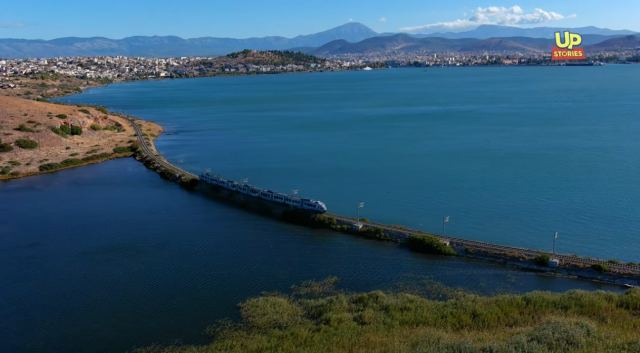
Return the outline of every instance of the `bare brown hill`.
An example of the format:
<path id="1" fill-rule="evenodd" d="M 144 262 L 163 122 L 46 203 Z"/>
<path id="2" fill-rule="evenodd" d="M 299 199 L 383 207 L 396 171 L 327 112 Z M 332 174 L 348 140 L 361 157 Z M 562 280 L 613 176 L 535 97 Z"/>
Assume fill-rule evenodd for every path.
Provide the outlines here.
<path id="1" fill-rule="evenodd" d="M 101 108 L 73 106 L 34 101 L 15 97 L 0 96 L 0 179 L 13 178 L 47 172 L 131 155 L 136 146 L 134 132 L 127 119 L 110 113 Z M 162 133 L 159 125 L 142 121 L 144 132 L 154 137 Z"/>

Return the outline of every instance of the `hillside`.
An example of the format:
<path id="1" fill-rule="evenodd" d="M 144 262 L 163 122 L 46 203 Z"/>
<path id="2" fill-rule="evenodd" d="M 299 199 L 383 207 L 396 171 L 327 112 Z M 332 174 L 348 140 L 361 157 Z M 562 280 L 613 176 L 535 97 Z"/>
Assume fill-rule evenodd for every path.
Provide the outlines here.
<path id="1" fill-rule="evenodd" d="M 98 162 L 107 159 L 128 156 L 132 153 L 131 146 L 135 146 L 133 129 L 125 118 L 108 113 L 102 108 L 71 106 L 41 102 L 14 97 L 0 96 L 0 179 L 20 177 Z M 152 123 L 144 123 L 145 129 L 150 135 L 157 136 L 161 131 L 160 127 Z"/>
<path id="2" fill-rule="evenodd" d="M 430 297 L 412 292 L 390 292 L 344 293 L 332 290 L 330 280 L 320 283 L 309 283 L 295 287 L 292 294 L 266 294 L 246 301 L 240 305 L 241 322 L 237 324 L 225 323 L 207 329 L 214 336 L 210 344 L 160 347 L 156 346 L 137 350 L 137 353 L 238 352 L 370 353 L 374 352 L 471 353 L 640 353 L 640 316 L 640 290 L 635 289 L 623 294 L 574 291 L 558 294 L 536 292 L 522 295 L 504 295 L 485 297 L 444 289 L 427 288 Z"/>
<path id="3" fill-rule="evenodd" d="M 63 56 L 131 56 L 162 57 L 197 56 L 206 56 L 225 55 L 229 53 L 246 49 L 261 50 L 281 50 L 306 47 L 317 47 L 331 41 L 340 39 L 352 42 L 356 42 L 377 35 L 374 31 L 359 23 L 352 22 L 322 32 L 290 38 L 275 36 L 239 39 L 230 38 L 205 37 L 185 39 L 175 36 L 137 36 L 120 39 L 112 39 L 101 37 L 83 38 L 71 37 L 47 40 L 0 39 L 0 58 L 54 57 Z"/>
<path id="4" fill-rule="evenodd" d="M 474 29 L 460 32 L 444 32 L 417 34 L 415 36 L 423 36 L 440 37 L 453 39 L 456 38 L 471 38 L 484 39 L 500 37 L 518 37 L 541 38 L 553 38 L 555 32 L 560 32 L 570 30 L 571 32 L 578 33 L 588 38 L 597 38 L 619 36 L 634 34 L 634 32 L 627 30 L 615 30 L 604 28 L 600 28 L 592 26 L 573 28 L 549 27 L 538 27 L 526 28 L 509 26 L 495 25 L 481 25 Z"/>
<path id="5" fill-rule="evenodd" d="M 452 39 L 433 37 L 418 38 L 403 34 L 370 38 L 357 43 L 349 43 L 345 41 L 333 41 L 310 52 L 315 55 L 324 56 L 347 54 L 400 54 L 444 52 L 475 52 L 479 51 L 502 52 L 540 52 L 550 50 L 552 43 L 549 39 L 519 37 L 480 39 L 468 38 Z"/>
<path id="6" fill-rule="evenodd" d="M 629 35 L 621 37 L 612 38 L 599 43 L 588 46 L 587 49 L 591 51 L 610 51 L 632 49 L 636 50 L 640 48 L 640 35 Z"/>

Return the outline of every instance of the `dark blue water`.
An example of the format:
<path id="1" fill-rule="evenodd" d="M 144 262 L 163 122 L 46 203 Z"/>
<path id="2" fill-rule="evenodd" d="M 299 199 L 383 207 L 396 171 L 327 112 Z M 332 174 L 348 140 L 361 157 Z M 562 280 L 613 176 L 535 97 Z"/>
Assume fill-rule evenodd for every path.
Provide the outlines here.
<path id="1" fill-rule="evenodd" d="M 250 182 L 285 192 L 298 188 L 302 194 L 325 201 L 333 212 L 353 215 L 358 201 L 365 201 L 364 217 L 439 232 L 443 215 L 452 216 L 448 231 L 472 239 L 550 250 L 554 232 L 560 232 L 558 251 L 640 262 L 640 137 L 640 65 L 616 65 L 602 67 L 547 67 L 416 69 L 247 77 L 235 77 L 130 83 L 99 88 L 65 100 L 101 104 L 116 110 L 155 120 L 167 128 L 157 145 L 169 159 L 193 171 L 211 170 L 236 179 L 249 178 Z"/>
<path id="2" fill-rule="evenodd" d="M 134 346 L 162 343 L 202 341 L 204 328 L 219 319 L 237 317 L 236 303 L 264 291 L 284 291 L 297 282 L 334 275 L 342 279 L 342 288 L 360 290 L 392 288 L 395 284 L 429 279 L 483 293 L 611 288 L 569 279 L 553 278 L 478 262 L 419 255 L 394 245 L 279 223 L 213 201 L 164 181 L 134 160 L 126 159 L 0 184 L 0 352 L 122 352 Z M 368 201 L 365 216 L 411 218 L 401 210 L 434 207 L 447 193 L 461 198 L 459 180 L 479 180 L 464 187 L 471 191 L 466 199 L 477 203 L 478 212 L 488 213 L 513 195 L 496 194 L 495 199 L 475 200 L 492 178 L 481 174 L 467 175 L 458 163 L 429 166 L 442 158 L 438 152 L 448 146 L 455 161 L 474 149 L 439 139 L 445 146 L 434 144 L 432 128 L 448 124 L 445 114 L 400 104 L 387 110 L 378 99 L 368 99 L 373 83 L 408 81 L 425 74 L 431 81 L 453 74 L 460 81 L 486 74 L 482 71 L 446 70 L 431 71 L 407 70 L 363 74 L 291 75 L 134 83 L 98 89 L 74 98 L 157 119 L 169 129 L 159 142 L 160 149 L 171 159 L 196 170 L 207 165 L 231 176 L 245 176 L 262 185 L 301 189 L 302 193 L 329 200 L 331 207 L 348 211 L 351 198 Z M 525 218 L 515 206 L 502 209 L 503 227 L 519 227 L 515 221 Z M 357 99 L 352 108 L 327 86 L 331 80 L 344 92 L 352 92 Z M 424 183 L 412 193 L 406 191 L 418 176 L 401 168 L 422 168 Z M 397 195 L 405 195 L 413 207 L 399 209 L 371 200 L 384 199 L 400 204 Z M 638 243 L 619 244 L 614 241 L 608 250 L 624 256 Z M 635 185 L 625 185 L 629 196 L 616 201 L 630 203 L 638 197 Z M 324 106 L 325 113 L 302 109 L 302 95 L 311 106 Z M 403 84 L 385 92 L 401 100 Z M 435 178 L 445 182 L 444 174 L 452 176 L 448 183 L 437 186 L 425 181 Z M 406 136 L 404 149 L 394 144 L 401 130 Z M 343 136 L 346 145 L 339 148 L 326 142 Z M 421 116 L 441 121 L 420 128 Z M 414 154 L 421 156 L 408 163 L 397 157 Z M 464 140 L 456 137 L 462 127 L 450 127 L 454 141 Z M 611 175 L 616 191 L 624 177 Z M 282 96 L 270 111 L 269 97 Z M 341 174 L 350 182 L 334 187 Z M 465 223 L 459 220 L 451 228 L 459 232 Z M 629 114 L 627 131 L 637 127 Z M 631 203 L 621 216 L 635 214 Z M 421 130 L 424 139 L 411 135 L 411 130 Z M 609 222 L 613 230 L 630 226 Z M 378 178 L 398 180 L 378 185 Z M 439 218 L 443 211 L 432 216 L 425 214 L 424 219 Z M 603 224 L 604 220 L 592 219 L 593 224 Z M 427 153 L 427 146 L 441 149 Z M 565 170 L 567 175 L 564 184 L 574 175 Z M 461 204 L 464 200 L 456 198 L 451 204 Z M 624 169 L 611 163 L 610 170 Z M 394 109 L 409 116 L 395 115 Z M 493 232 L 475 234 L 478 238 Z M 362 108 L 367 100 L 372 107 Z"/>
<path id="3" fill-rule="evenodd" d="M 204 339 L 203 330 L 218 319 L 237 317 L 236 303 L 265 291 L 286 291 L 291 285 L 307 279 L 319 279 L 334 275 L 342 278 L 342 288 L 361 290 L 392 287 L 397 283 L 426 278 L 484 293 L 523 291 L 539 289 L 559 291 L 571 288 L 610 289 L 583 281 L 547 277 L 482 263 L 417 255 L 395 245 L 284 224 L 235 209 L 186 191 L 160 178 L 133 159 L 126 159 L 0 184 L 0 352 L 123 352 L 132 347 L 154 343 L 198 342 Z"/>

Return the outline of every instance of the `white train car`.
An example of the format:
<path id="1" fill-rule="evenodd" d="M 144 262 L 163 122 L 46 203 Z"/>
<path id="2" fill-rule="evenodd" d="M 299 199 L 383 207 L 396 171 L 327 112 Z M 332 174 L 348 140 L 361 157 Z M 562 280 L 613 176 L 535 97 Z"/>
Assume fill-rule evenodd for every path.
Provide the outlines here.
<path id="1" fill-rule="evenodd" d="M 252 185 L 231 180 L 207 172 L 200 174 L 200 181 L 210 185 L 214 185 L 232 191 L 258 198 L 268 201 L 284 205 L 295 209 L 299 209 L 314 213 L 323 213 L 327 212 L 327 207 L 323 202 L 299 197 L 276 192 L 266 189 L 262 189 Z"/>

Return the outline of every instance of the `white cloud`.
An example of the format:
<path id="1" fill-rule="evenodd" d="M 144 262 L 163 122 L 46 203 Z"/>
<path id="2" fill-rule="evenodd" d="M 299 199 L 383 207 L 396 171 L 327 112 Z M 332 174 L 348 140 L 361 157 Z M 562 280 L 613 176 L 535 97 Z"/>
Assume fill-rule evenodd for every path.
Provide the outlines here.
<path id="1" fill-rule="evenodd" d="M 384 17 L 380 17 L 378 21 L 382 23 L 386 23 L 387 22 L 387 18 L 383 16 Z"/>
<path id="2" fill-rule="evenodd" d="M 468 18 L 455 20 L 401 28 L 400 30 L 406 32 L 438 31 L 442 30 L 447 31 L 459 31 L 474 28 L 478 26 L 487 24 L 515 26 L 531 24 L 537 24 L 565 19 L 575 17 L 575 15 L 566 16 L 557 12 L 536 8 L 531 12 L 525 12 L 518 4 L 511 7 L 501 7 L 497 6 L 481 7 L 476 8 Z"/>

